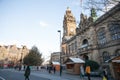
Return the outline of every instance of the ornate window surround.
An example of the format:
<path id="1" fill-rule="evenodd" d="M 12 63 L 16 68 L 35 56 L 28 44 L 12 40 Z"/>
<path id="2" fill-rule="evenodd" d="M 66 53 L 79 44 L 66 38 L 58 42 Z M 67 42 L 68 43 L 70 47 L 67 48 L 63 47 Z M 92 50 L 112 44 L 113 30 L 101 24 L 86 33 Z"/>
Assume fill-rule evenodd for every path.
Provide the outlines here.
<path id="1" fill-rule="evenodd" d="M 105 27 L 100 28 L 97 32 L 97 34 L 98 44 L 105 44 L 107 42 L 106 37 Z"/>
<path id="2" fill-rule="evenodd" d="M 120 23 L 116 21 L 117 22 L 113 22 L 109 23 L 109 26 L 108 24 L 110 35 L 112 40 L 116 40 L 120 39 Z"/>

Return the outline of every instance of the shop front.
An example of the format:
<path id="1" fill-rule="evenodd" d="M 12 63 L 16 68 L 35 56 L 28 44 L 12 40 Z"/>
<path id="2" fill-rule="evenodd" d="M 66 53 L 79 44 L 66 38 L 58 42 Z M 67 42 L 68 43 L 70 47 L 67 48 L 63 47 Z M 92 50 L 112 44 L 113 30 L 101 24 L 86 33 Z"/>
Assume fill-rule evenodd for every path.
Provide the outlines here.
<path id="1" fill-rule="evenodd" d="M 120 80 L 120 56 L 117 57 L 113 59 L 112 58 L 112 63 L 115 76 L 116 80 Z"/>
<path id="2" fill-rule="evenodd" d="M 56 71 L 60 71 L 60 63 L 58 62 L 53 61 L 52 64 L 52 66 L 54 66 L 56 70 Z"/>
<path id="3" fill-rule="evenodd" d="M 66 65 L 66 69 L 67 73 L 74 74 L 80 74 L 81 70 L 80 72 L 80 67 L 84 65 L 85 62 L 81 59 L 79 58 L 71 58 L 71 57 L 67 59 L 65 63 Z"/>
<path id="4" fill-rule="evenodd" d="M 113 70 L 112 74 L 115 80 L 120 80 L 120 56 L 117 56 L 115 57 L 110 60 L 109 59 L 109 63 L 113 66 L 111 67 L 112 69 L 110 70 Z"/>

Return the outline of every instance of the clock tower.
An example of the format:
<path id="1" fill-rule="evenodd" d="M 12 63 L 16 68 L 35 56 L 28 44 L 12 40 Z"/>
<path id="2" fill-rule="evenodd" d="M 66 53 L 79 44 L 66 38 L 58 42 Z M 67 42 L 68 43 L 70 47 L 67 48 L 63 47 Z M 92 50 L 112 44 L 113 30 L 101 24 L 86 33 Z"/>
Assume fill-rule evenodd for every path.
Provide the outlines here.
<path id="1" fill-rule="evenodd" d="M 65 38 L 65 40 L 75 35 L 76 33 L 76 22 L 75 18 L 71 12 L 70 8 L 68 6 L 66 12 L 66 14 L 65 12 L 63 23 L 63 41 Z"/>

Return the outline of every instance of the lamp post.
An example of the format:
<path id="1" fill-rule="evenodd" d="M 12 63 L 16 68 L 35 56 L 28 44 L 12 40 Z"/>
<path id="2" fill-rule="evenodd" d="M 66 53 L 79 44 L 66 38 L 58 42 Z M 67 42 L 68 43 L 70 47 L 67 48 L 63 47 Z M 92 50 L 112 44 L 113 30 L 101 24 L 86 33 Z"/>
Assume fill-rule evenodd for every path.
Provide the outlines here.
<path id="1" fill-rule="evenodd" d="M 20 69 L 19 70 L 23 69 L 22 68 L 23 62 L 23 47 L 22 45 L 21 56 L 20 62 L 21 66 L 20 64 Z"/>
<path id="2" fill-rule="evenodd" d="M 60 34 L 60 77 L 62 75 L 62 71 L 61 60 L 61 30 L 58 30 L 58 31 Z"/>
<path id="3" fill-rule="evenodd" d="M 23 62 L 23 47 L 22 45 L 21 54 L 21 65 Z"/>

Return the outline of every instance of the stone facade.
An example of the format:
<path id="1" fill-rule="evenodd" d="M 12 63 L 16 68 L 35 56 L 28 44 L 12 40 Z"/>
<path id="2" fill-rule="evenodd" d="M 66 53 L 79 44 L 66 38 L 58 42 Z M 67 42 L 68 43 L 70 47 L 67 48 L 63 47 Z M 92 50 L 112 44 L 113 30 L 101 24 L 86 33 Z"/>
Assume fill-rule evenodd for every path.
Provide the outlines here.
<path id="1" fill-rule="evenodd" d="M 63 31 L 62 44 L 62 62 L 63 60 L 62 64 L 64 61 L 65 60 L 68 58 L 65 58 L 71 55 L 74 55 L 76 53 L 73 53 L 73 50 L 71 50 L 75 43 L 74 41 L 70 42 L 72 41 L 67 41 L 70 39 L 74 36 L 76 35 L 76 22 L 75 18 L 72 13 L 69 7 L 68 7 L 64 16 L 63 25 Z M 76 39 L 72 39 L 74 40 Z"/>
<path id="2" fill-rule="evenodd" d="M 74 30 L 76 30 L 76 34 L 72 36 L 68 35 L 66 41 L 64 39 L 65 37 L 63 36 L 62 47 L 63 59 L 63 63 L 67 58 L 72 56 L 73 57 L 79 57 L 83 59 L 84 59 L 84 57 L 85 55 L 89 57 L 89 58 L 94 60 L 98 59 L 99 55 L 98 56 L 98 51 L 96 49 L 96 43 L 97 45 L 96 40 L 96 36 L 94 35 L 95 33 L 93 25 L 92 27 L 93 21 L 93 20 L 92 16 L 88 18 L 82 13 L 81 12 L 80 20 L 81 20 L 78 28 L 74 27 Z M 67 19 L 64 19 L 64 22 L 66 22 L 65 20 Z M 69 23 L 74 24 L 74 23 L 69 22 Z M 66 24 L 63 24 L 63 28 L 64 26 Z M 70 32 L 70 31 L 71 30 L 67 31 Z M 70 26 L 65 26 L 68 27 Z M 65 34 L 63 33 L 64 36 Z M 99 63 L 99 60 L 98 61 Z"/>
<path id="3" fill-rule="evenodd" d="M 51 54 L 51 58 L 50 62 L 54 62 L 52 61 L 56 62 L 60 62 L 60 52 L 54 52 L 52 53 Z"/>
<path id="4" fill-rule="evenodd" d="M 63 28 L 64 33 L 62 34 L 64 34 L 63 37 L 68 36 L 72 36 L 76 34 L 76 29 L 75 31 L 76 25 L 76 21 L 69 7 L 68 7 L 66 11 L 66 14 L 64 16 L 63 26 L 64 30 Z"/>
<path id="5" fill-rule="evenodd" d="M 24 57 L 29 53 L 29 49 L 25 46 L 22 46 L 22 48 L 19 48 L 15 45 L 10 45 L 6 46 L 0 46 L 0 62 L 4 64 L 8 64 L 11 63 L 15 64 L 19 63 L 22 58 L 22 61 Z"/>
<path id="6" fill-rule="evenodd" d="M 83 58 L 83 60 L 85 56 L 88 56 L 88 58 L 94 60 L 98 60 L 99 62 L 98 58 L 99 56 L 98 55 L 98 51 L 96 49 L 97 46 L 95 45 L 97 44 L 96 41 L 95 31 L 93 25 L 92 26 L 93 22 L 93 19 L 91 15 L 88 19 L 84 14 L 81 14 L 80 20 L 83 20 L 79 22 L 81 23 L 80 24 L 78 28 L 77 29 L 77 43 L 78 41 L 77 47 L 77 51 L 78 49 L 77 54 Z"/>
<path id="7" fill-rule="evenodd" d="M 97 42 L 98 44 L 98 49 L 100 57 L 100 62 L 102 67 L 107 67 L 109 73 L 113 75 L 113 77 L 116 77 L 116 80 L 117 80 L 117 78 L 114 74 L 114 70 L 113 70 L 115 66 L 111 65 L 108 65 L 110 64 L 105 62 L 108 61 L 113 58 L 117 56 L 120 56 L 120 3 L 114 7 L 109 11 L 103 15 L 98 19 L 97 20 L 94 24 L 94 27 L 96 31 Z"/>
<path id="8" fill-rule="evenodd" d="M 72 36 L 68 35 L 66 39 L 67 40 L 63 40 L 65 39 L 64 35 L 66 34 L 64 33 L 63 32 L 62 48 L 62 53 L 63 62 L 69 57 L 79 57 L 85 60 L 86 59 L 88 59 L 96 61 L 100 64 L 101 64 L 101 68 L 106 67 L 107 67 L 109 73 L 111 73 L 108 75 L 112 75 L 115 79 L 116 76 L 114 72 L 114 66 L 111 64 L 105 62 L 108 61 L 109 63 L 109 60 L 117 56 L 120 56 L 120 3 L 117 4 L 117 5 L 100 17 L 96 20 L 95 12 L 91 10 L 91 16 L 87 18 L 82 12 L 80 16 L 80 20 L 81 20 L 79 25 L 78 28 L 73 27 L 76 31 L 76 34 Z M 66 21 L 65 22 L 66 18 L 65 20 L 64 18 L 63 27 L 68 27 L 70 26 L 64 26 Z M 94 12 L 94 16 L 93 17 L 92 12 Z M 68 22 L 71 23 L 72 25 L 72 22 Z M 62 28 L 64 29 L 66 28 Z M 69 30 L 68 32 L 70 32 Z M 119 66 L 119 63 L 118 64 Z"/>

